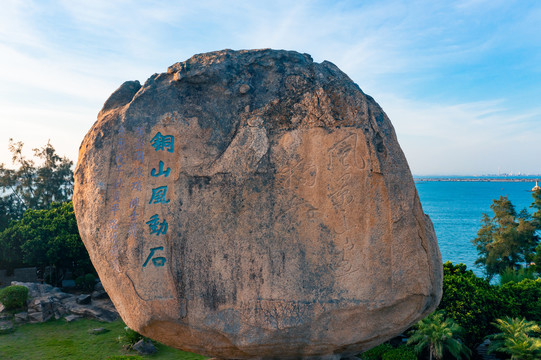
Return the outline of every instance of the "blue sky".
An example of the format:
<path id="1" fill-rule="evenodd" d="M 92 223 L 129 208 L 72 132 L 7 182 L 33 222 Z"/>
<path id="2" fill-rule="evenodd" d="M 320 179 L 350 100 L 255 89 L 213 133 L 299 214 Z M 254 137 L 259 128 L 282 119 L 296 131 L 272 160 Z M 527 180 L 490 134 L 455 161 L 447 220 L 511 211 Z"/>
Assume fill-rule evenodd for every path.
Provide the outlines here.
<path id="1" fill-rule="evenodd" d="M 125 80 L 138 80 L 143 82 L 152 74 L 166 71 L 168 66 L 198 53 L 223 49 L 277 48 L 309 53 L 318 62 L 328 60 L 336 64 L 380 104 L 389 116 L 414 174 L 478 174 L 504 172 L 541 173 L 540 149 L 541 125 L 541 0 L 391 1 L 138 1 L 23 1 L 1 0 L 0 16 L 0 162 L 11 164 L 8 146 L 9 137 L 25 142 L 27 152 L 50 141 L 59 153 L 76 161 L 79 145 L 107 97 Z"/>

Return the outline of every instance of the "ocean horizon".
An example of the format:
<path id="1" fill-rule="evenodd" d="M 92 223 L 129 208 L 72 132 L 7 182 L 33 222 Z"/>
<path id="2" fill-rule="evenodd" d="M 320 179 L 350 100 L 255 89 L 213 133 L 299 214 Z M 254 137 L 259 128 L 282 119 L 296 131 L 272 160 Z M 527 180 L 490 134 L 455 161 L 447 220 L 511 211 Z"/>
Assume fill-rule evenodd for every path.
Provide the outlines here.
<path id="1" fill-rule="evenodd" d="M 482 178 L 473 176 L 441 177 L 414 177 L 415 183 L 423 209 L 433 222 L 441 253 L 443 262 L 450 261 L 456 264 L 463 263 L 479 276 L 484 276 L 483 268 L 475 267 L 474 263 L 477 258 L 477 251 L 472 242 L 481 226 L 483 213 L 487 213 L 491 218 L 493 214 L 490 207 L 494 200 L 502 196 L 507 196 L 514 206 L 517 213 L 525 207 L 532 214 L 530 206 L 533 201 L 531 190 L 538 178 L 534 176 L 528 177 L 524 176 L 511 178 L 506 181 L 501 178 L 497 178 L 493 181 L 487 180 L 493 176 L 487 176 Z"/>

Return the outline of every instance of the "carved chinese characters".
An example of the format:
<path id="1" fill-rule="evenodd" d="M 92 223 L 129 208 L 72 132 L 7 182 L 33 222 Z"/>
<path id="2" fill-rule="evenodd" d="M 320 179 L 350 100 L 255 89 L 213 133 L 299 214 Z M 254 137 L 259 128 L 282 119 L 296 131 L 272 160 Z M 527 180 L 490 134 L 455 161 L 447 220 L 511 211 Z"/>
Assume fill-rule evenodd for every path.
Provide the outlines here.
<path id="1" fill-rule="evenodd" d="M 145 335 L 177 348 L 226 359 L 275 358 L 319 358 L 332 359 L 359 353 L 400 333 L 436 307 L 441 295 L 441 260 L 430 220 L 424 215 L 405 159 L 398 145 L 391 124 L 379 106 L 331 63 L 315 64 L 308 55 L 274 50 L 224 51 L 199 55 L 170 67 L 167 73 L 154 75 L 142 86 L 137 82 L 127 82 L 108 99 L 95 124 L 84 139 L 76 172 L 74 203 L 80 232 L 104 286 L 127 325 Z"/>
<path id="2" fill-rule="evenodd" d="M 172 153 L 174 152 L 174 137 L 170 135 L 163 136 L 159 131 L 150 141 L 155 151 L 163 151 L 165 150 Z M 167 234 L 168 224 L 165 218 L 160 224 L 160 218 L 158 214 L 153 214 L 146 223 L 149 227 L 150 234 L 158 236 Z M 167 205 L 170 201 L 167 197 L 168 185 L 163 185 L 152 189 L 152 193 L 150 199 L 149 204 Z M 156 253 L 160 253 L 164 251 L 164 245 L 152 247 L 149 254 L 142 267 L 146 267 L 150 260 L 155 267 L 160 267 L 164 266 L 167 259 L 163 256 L 156 256 Z M 164 162 L 159 160 L 158 172 L 155 167 L 151 171 L 150 175 L 153 177 L 158 177 L 162 176 L 167 179 L 172 169 L 168 168 L 164 171 Z"/>

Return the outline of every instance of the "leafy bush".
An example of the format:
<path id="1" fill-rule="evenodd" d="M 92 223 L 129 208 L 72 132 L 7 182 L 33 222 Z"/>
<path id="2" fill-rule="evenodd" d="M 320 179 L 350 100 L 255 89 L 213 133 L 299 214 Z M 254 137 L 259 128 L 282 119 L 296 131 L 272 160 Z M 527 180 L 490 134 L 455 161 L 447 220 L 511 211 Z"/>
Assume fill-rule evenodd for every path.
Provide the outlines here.
<path id="1" fill-rule="evenodd" d="M 381 359 L 384 360 L 417 360 L 417 356 L 413 350 L 408 347 L 404 346 L 403 346 L 396 348 L 386 351 L 383 355 Z"/>
<path id="2" fill-rule="evenodd" d="M 89 291 L 93 290 L 96 283 L 96 279 L 94 275 L 89 273 L 83 276 L 80 276 L 76 278 L 75 282 L 77 287 L 83 290 Z"/>
<path id="3" fill-rule="evenodd" d="M 502 298 L 500 288 L 492 285 L 486 280 L 478 277 L 463 264 L 454 265 L 450 262 L 446 262 L 443 267 L 444 271 L 443 290 L 443 295 L 438 309 L 445 311 L 446 316 L 455 320 L 465 331 L 463 337 L 466 345 L 470 348 L 474 348 L 481 343 L 486 335 L 493 331 L 492 323 L 495 319 L 504 315 L 507 308 Z"/>
<path id="4" fill-rule="evenodd" d="M 506 268 L 500 275 L 500 284 L 505 284 L 510 282 L 514 282 L 518 283 L 526 279 L 532 279 L 532 280 L 536 278 L 536 274 L 533 268 L 521 268 L 517 270 L 510 268 Z"/>
<path id="5" fill-rule="evenodd" d="M 25 306 L 28 298 L 28 288 L 24 286 L 16 285 L 12 285 L 0 290 L 0 301 L 8 310 L 20 308 Z"/>
<path id="6" fill-rule="evenodd" d="M 532 360 L 541 359 L 541 339 L 532 336 L 532 333 L 541 333 L 541 328 L 533 321 L 528 321 L 523 318 L 516 318 L 506 317 L 503 319 L 497 319 L 495 325 L 500 332 L 488 337 L 491 341 L 489 348 L 489 353 L 494 352 L 511 355 L 511 359 Z"/>
<path id="7" fill-rule="evenodd" d="M 134 330 L 133 330 L 127 326 L 124 328 L 125 332 L 123 336 L 119 336 L 118 341 L 125 344 L 126 348 L 131 349 L 132 346 L 136 344 L 139 340 L 144 339 L 145 337 Z"/>
<path id="8" fill-rule="evenodd" d="M 530 279 L 526 279 L 517 283 L 513 282 L 504 283 L 500 288 L 501 298 L 504 303 L 505 309 L 504 314 L 510 317 L 523 317 L 530 320 L 540 322 L 541 320 L 541 279 L 532 280 Z"/>
<path id="9" fill-rule="evenodd" d="M 381 360 L 384 353 L 394 348 L 391 345 L 387 343 L 383 343 L 361 354 L 361 359 L 366 360 Z"/>

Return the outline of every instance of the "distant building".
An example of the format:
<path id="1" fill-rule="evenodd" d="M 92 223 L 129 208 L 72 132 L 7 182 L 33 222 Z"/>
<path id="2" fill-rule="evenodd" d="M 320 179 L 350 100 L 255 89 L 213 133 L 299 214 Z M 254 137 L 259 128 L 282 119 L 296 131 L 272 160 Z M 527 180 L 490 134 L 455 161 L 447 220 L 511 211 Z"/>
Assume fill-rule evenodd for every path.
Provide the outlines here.
<path id="1" fill-rule="evenodd" d="M 539 186 L 538 185 L 538 181 L 536 181 L 536 185 L 532 188 L 532 191 L 537 191 L 541 190 L 541 187 Z"/>

